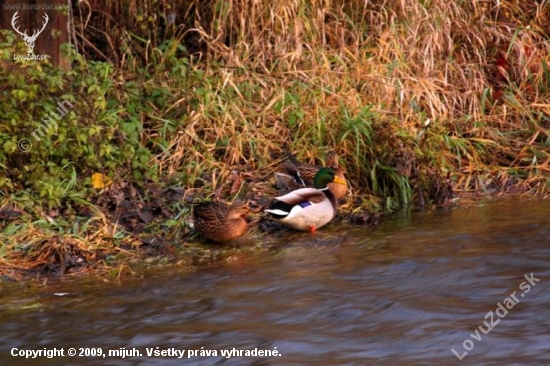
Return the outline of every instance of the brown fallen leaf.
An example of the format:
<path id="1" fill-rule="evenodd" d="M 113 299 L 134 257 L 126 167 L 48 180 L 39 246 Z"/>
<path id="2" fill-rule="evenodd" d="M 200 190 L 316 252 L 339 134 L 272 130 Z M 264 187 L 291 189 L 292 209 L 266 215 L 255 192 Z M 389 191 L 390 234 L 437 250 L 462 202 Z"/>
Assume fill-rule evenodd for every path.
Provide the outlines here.
<path id="1" fill-rule="evenodd" d="M 233 195 L 238 192 L 243 182 L 243 180 L 239 172 L 234 170 L 231 174 L 231 178 L 233 181 L 233 182 L 230 189 L 230 195 Z"/>

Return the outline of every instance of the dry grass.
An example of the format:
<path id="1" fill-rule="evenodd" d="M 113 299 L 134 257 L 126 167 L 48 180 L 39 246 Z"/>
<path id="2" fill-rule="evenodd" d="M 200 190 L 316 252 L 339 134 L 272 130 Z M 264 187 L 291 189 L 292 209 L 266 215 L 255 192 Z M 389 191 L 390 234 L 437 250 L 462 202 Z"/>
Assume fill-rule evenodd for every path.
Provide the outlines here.
<path id="1" fill-rule="evenodd" d="M 0 275 L 5 274 L 8 269 L 15 269 L 29 273 L 36 272 L 42 274 L 52 273 L 59 274 L 89 269 L 91 265 L 115 259 L 118 254 L 133 255 L 130 251 L 124 249 L 138 248 L 142 242 L 126 232 L 115 223 L 111 223 L 101 214 L 82 223 L 75 222 L 67 228 L 60 222 L 43 213 L 39 214 L 43 219 L 33 221 L 33 214 L 25 211 L 12 202 L 5 201 L 0 204 L 1 213 L 12 212 L 22 216 L 16 220 L 15 216 L 10 220 L 4 221 L 0 235 Z"/>
<path id="2" fill-rule="evenodd" d="M 208 175 L 207 187 L 216 190 L 234 169 L 254 171 L 265 177 L 275 170 L 283 147 L 287 147 L 308 163 L 317 163 L 327 150 L 336 149 L 352 182 L 352 202 L 377 206 L 390 196 L 392 204 L 381 204 L 389 209 L 414 200 L 425 202 L 438 199 L 430 195 L 449 173 L 456 191 L 478 191 L 480 185 L 471 183 L 480 179 L 491 185 L 495 174 L 529 182 L 516 186 L 535 194 L 548 190 L 549 92 L 549 62 L 550 8 L 547 0 L 538 3 L 414 1 L 281 1 L 213 1 L 208 3 L 186 0 L 169 4 L 137 6 L 137 2 L 108 1 L 106 13 L 82 8 L 80 13 L 96 16 L 97 29 L 113 29 L 112 36 L 105 35 L 106 48 L 123 71 L 142 63 L 156 68 L 151 80 L 173 91 L 173 103 L 159 112 L 159 119 L 174 115 L 178 132 L 154 160 L 167 175 L 178 174 L 187 188 L 193 190 L 197 179 Z M 168 58 L 187 59 L 187 74 L 201 72 L 202 79 L 189 86 L 170 70 Z M 187 49 L 181 53 L 175 43 L 168 52 L 162 52 L 162 42 L 171 36 Z M 97 38 L 97 30 L 81 28 L 81 39 Z M 499 180 L 499 188 L 507 188 L 511 179 Z M 153 58 L 163 66 L 149 65 Z"/>

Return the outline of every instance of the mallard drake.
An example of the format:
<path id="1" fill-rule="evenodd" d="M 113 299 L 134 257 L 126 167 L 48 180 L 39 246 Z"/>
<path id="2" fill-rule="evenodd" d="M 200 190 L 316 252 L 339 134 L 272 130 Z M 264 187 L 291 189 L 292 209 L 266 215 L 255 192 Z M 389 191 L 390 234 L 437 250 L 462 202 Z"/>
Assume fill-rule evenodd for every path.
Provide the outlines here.
<path id="1" fill-rule="evenodd" d="M 245 219 L 250 210 L 247 204 L 239 203 L 231 205 L 221 202 L 202 202 L 194 206 L 193 213 L 194 225 L 197 231 L 207 238 L 219 243 L 223 243 L 232 241 L 244 235 L 248 229 L 248 225 Z"/>
<path id="2" fill-rule="evenodd" d="M 318 171 L 322 168 L 321 166 L 302 164 L 289 152 L 287 154 L 290 161 L 283 163 L 283 167 L 289 175 L 290 174 L 295 180 L 295 181 L 305 186 L 314 186 L 314 179 Z M 347 182 L 345 178 L 344 171 L 339 167 L 337 154 L 335 151 L 331 151 L 326 154 L 325 159 L 326 167 L 332 168 L 336 174 L 344 183 L 342 184 L 329 183 L 328 186 L 329 189 L 334 195 L 337 201 L 338 200 L 345 196 L 347 192 Z"/>
<path id="3" fill-rule="evenodd" d="M 337 184 L 346 184 L 346 182 L 340 178 L 332 168 L 320 168 L 315 176 L 314 183 L 315 188 L 303 188 L 295 190 L 285 195 L 275 198 L 275 202 L 271 205 L 270 209 L 265 210 L 281 223 L 296 230 L 309 230 L 313 235 L 318 227 L 319 228 L 331 221 L 337 215 L 337 202 L 334 195 L 327 186 L 331 182 Z"/>

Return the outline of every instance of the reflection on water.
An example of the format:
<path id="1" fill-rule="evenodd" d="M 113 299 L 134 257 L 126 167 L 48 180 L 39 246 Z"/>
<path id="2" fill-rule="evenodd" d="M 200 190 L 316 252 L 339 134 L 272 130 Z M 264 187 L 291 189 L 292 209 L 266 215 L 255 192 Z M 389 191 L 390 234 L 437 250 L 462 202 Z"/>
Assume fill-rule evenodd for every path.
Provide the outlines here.
<path id="1" fill-rule="evenodd" d="M 168 365 L 185 364 L 270 365 L 330 364 L 339 365 L 369 365 L 470 364 L 521 365 L 550 363 L 550 203 L 512 200 L 441 212 L 418 213 L 385 219 L 376 229 L 339 226 L 320 230 L 314 239 L 306 233 L 292 236 L 293 243 L 277 253 L 257 258 L 243 258 L 220 268 L 192 272 L 169 268 L 148 272 L 141 278 L 103 284 L 94 279 L 65 280 L 42 287 L 5 283 L 0 285 L 3 301 L 0 307 L 0 364 L 42 365 L 46 359 L 27 360 L 10 356 L 10 349 L 70 348 L 139 349 L 145 356 L 147 348 L 218 350 L 218 357 L 170 358 L 67 358 L 50 360 L 51 364 Z M 487 315 L 515 291 L 519 301 L 486 335 L 479 330 Z M 278 350 L 280 357 L 222 357 L 219 351 L 234 349 Z M 531 272 L 540 281 L 521 297 L 520 285 Z M 467 353 L 460 362 L 451 349 L 460 354 Z M 54 296 L 67 291 L 68 296 Z"/>

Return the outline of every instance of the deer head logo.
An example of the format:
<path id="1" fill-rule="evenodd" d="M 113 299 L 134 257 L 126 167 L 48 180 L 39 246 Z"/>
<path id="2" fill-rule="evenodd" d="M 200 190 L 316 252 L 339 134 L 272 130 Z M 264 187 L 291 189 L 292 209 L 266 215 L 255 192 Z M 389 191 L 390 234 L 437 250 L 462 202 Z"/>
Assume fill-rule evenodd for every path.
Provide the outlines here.
<path id="1" fill-rule="evenodd" d="M 13 28 L 17 33 L 21 35 L 26 44 L 27 51 L 28 55 L 32 53 L 34 48 L 36 39 L 41 33 L 47 25 L 49 19 L 46 13 L 44 15 L 45 21 L 42 27 L 39 31 L 34 30 L 32 36 L 27 35 L 27 29 L 23 32 L 19 31 L 19 27 L 15 25 L 18 15 L 18 11 L 16 11 L 12 18 L 11 24 Z"/>

